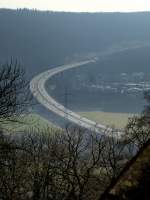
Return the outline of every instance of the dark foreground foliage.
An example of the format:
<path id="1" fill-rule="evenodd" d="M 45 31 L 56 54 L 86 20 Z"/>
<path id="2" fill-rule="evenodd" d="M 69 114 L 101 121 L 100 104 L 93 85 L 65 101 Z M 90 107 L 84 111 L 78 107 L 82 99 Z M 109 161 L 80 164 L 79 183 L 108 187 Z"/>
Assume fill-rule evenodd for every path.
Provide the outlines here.
<path id="1" fill-rule="evenodd" d="M 17 135 L 15 137 L 5 136 L 1 132 L 0 139 L 0 199 L 7 200 L 17 199 L 60 200 L 66 200 L 97 199 L 113 178 L 115 178 L 124 166 L 124 162 L 130 158 L 129 151 L 125 150 L 126 146 L 114 138 L 108 139 L 107 140 L 102 136 L 95 134 L 88 133 L 82 129 L 74 127 L 69 127 L 64 131 L 48 130 L 42 133 L 38 133 L 33 130 L 30 132 Z"/>

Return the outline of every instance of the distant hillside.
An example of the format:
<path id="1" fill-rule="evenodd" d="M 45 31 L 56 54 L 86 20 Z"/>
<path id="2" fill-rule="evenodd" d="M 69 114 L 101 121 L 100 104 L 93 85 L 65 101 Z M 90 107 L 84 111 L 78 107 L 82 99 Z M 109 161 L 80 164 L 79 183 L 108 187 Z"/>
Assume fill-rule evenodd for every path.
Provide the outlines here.
<path id="1" fill-rule="evenodd" d="M 125 14 L 115 13 L 103 13 L 95 14 L 83 13 L 85 14 L 77 13 L 42 12 L 23 10 L 6 10 L 0 9 L 0 62 L 4 62 L 12 57 L 18 59 L 27 69 L 28 74 L 32 75 L 44 70 L 50 66 L 53 66 L 67 62 L 92 52 L 96 52 L 101 51 L 109 46 L 123 42 L 134 41 L 150 40 L 150 28 L 149 24 L 150 20 L 150 13 L 130 13 Z"/>

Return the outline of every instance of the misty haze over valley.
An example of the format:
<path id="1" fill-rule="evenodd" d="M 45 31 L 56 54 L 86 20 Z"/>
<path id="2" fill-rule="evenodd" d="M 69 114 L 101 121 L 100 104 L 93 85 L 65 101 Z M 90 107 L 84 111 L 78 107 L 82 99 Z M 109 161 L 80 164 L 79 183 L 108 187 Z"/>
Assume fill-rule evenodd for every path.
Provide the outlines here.
<path id="1" fill-rule="evenodd" d="M 93 112 L 100 111 L 116 113 L 132 113 L 136 114 L 141 112 L 144 104 L 143 95 L 144 91 L 150 89 L 150 58 L 149 54 L 150 48 L 150 26 L 149 28 L 150 13 L 146 12 L 140 13 L 80 13 L 46 12 L 23 10 L 8 10 L 0 9 L 0 22 L 1 26 L 0 31 L 0 61 L 3 63 L 11 59 L 17 59 L 25 68 L 29 80 L 36 75 L 48 69 L 56 67 L 63 64 L 67 64 L 78 61 L 92 58 L 96 59 L 96 63 L 91 63 L 84 67 L 79 67 L 76 69 L 69 70 L 54 76 L 47 84 L 47 90 L 52 96 L 65 106 L 75 111 L 89 111 Z M 43 114 L 48 112 L 39 105 L 38 111 Z M 52 113 L 50 118 L 54 118 Z M 66 95 L 66 89 L 68 94 Z M 44 114 L 50 116 L 50 114 Z"/>
<path id="2" fill-rule="evenodd" d="M 150 200 L 150 183 L 150 12 L 108 12 L 92 13 L 93 10 L 115 10 L 119 8 L 120 11 L 141 10 L 150 8 L 150 3 L 145 4 L 146 0 L 125 1 L 117 0 L 106 1 L 92 0 L 60 0 L 0 0 L 0 200 L 118 200 Z M 62 10 L 62 12 L 50 11 L 30 10 L 32 8 Z M 77 12 L 65 12 L 65 10 L 74 10 Z M 20 9 L 25 6 L 30 9 Z M 90 13 L 85 12 L 86 8 Z"/>

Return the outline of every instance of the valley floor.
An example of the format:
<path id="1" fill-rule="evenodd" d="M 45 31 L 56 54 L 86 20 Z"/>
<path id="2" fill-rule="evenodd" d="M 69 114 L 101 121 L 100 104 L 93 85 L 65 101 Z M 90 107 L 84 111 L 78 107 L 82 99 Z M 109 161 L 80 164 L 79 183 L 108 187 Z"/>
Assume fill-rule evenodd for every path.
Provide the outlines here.
<path id="1" fill-rule="evenodd" d="M 103 112 L 99 111 L 97 112 L 93 111 L 95 112 L 79 112 L 78 114 L 91 120 L 95 121 L 95 122 L 103 124 L 110 127 L 111 126 L 121 129 L 125 128 L 126 124 L 128 123 L 128 119 L 134 116 L 136 114 L 124 113 L 119 113 Z"/>

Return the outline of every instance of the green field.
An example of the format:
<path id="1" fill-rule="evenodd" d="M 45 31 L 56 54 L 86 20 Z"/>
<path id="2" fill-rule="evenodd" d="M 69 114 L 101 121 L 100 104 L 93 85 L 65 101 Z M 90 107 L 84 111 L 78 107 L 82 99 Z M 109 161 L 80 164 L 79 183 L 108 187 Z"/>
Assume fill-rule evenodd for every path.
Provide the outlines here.
<path id="1" fill-rule="evenodd" d="M 128 119 L 134 116 L 134 114 L 120 113 L 101 112 L 79 112 L 78 114 L 91 120 L 95 121 L 95 122 L 103 124 L 107 126 L 115 127 L 121 129 L 125 128 L 126 124 L 128 123 Z"/>
<path id="2" fill-rule="evenodd" d="M 7 121 L 2 121 L 1 120 L 0 125 L 2 128 L 12 132 L 28 130 L 32 129 L 37 130 L 43 130 L 57 128 L 53 126 L 48 120 L 41 116 L 37 114 L 30 114 L 22 116 L 21 117 L 21 118 L 15 120 L 19 122 Z"/>

